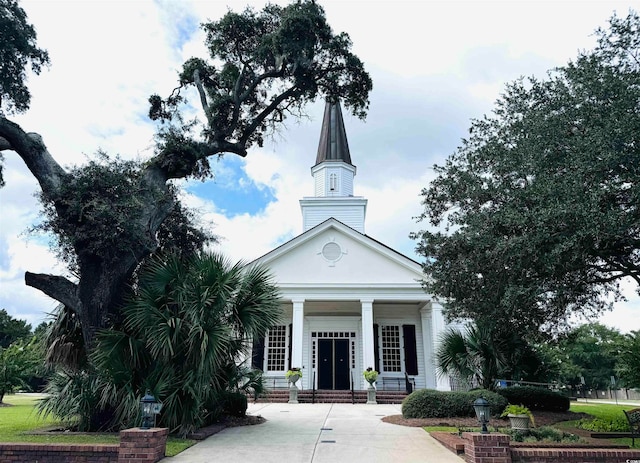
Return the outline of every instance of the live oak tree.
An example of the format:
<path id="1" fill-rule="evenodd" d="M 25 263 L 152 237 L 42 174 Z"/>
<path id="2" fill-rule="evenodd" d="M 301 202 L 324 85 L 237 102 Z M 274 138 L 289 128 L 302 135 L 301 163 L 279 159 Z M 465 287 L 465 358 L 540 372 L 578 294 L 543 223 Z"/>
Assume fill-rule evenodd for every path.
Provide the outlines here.
<path id="1" fill-rule="evenodd" d="M 0 50 L 0 115 L 24 112 L 29 106 L 31 96 L 26 84 L 26 69 L 29 64 L 32 72 L 39 74 L 43 65 L 49 64 L 48 53 L 36 46 L 36 32 L 32 25 L 27 22 L 26 12 L 18 5 L 17 0 L 0 0 Z M 3 159 L 0 147 L 0 186 L 4 185 L 1 163 Z"/>
<path id="2" fill-rule="evenodd" d="M 75 313 L 79 319 L 85 344 L 91 346 L 97 329 L 106 326 L 117 311 L 120 296 L 139 262 L 159 247 L 159 229 L 178 204 L 170 181 L 183 178 L 206 178 L 210 173 L 209 156 L 231 153 L 245 157 L 250 147 L 262 144 L 264 137 L 282 127 L 283 120 L 290 115 L 299 116 L 306 104 L 320 96 L 341 101 L 356 115 L 364 119 L 372 83 L 361 62 L 350 50 L 352 44 L 346 33 L 334 34 L 327 22 L 323 9 L 312 1 L 299 1 L 285 7 L 269 5 L 260 12 L 248 9 L 241 13 L 228 12 L 222 19 L 204 24 L 209 60 L 193 58 L 184 63 L 177 88 L 165 99 L 155 94 L 151 98 L 150 118 L 163 122 L 154 156 L 140 165 L 117 163 L 94 163 L 67 171 L 58 164 L 39 135 L 25 130 L 5 117 L 0 117 L 0 151 L 14 151 L 22 158 L 39 183 L 49 225 L 76 265 L 77 281 L 55 275 L 25 273 L 26 284 L 42 291 Z M 184 122 L 180 116 L 180 108 L 186 103 L 189 89 L 193 89 L 204 118 L 202 125 Z M 90 180 L 104 176 L 97 195 Z M 91 169 L 100 171 L 100 176 L 90 174 Z"/>
<path id="3" fill-rule="evenodd" d="M 550 72 L 545 80 L 523 78 L 507 86 L 492 115 L 472 122 L 469 136 L 443 166 L 436 166 L 437 177 L 422 193 L 424 211 L 420 217 L 441 230 L 415 232 L 419 253 L 425 257 L 426 290 L 446 299 L 449 316 L 481 319 L 531 335 L 560 328 L 571 314 L 595 315 L 608 307 L 612 297 L 620 296 L 619 283 L 623 277 L 640 284 L 640 93 L 640 17 L 633 11 L 625 18 L 612 16 L 609 29 L 597 31 L 598 43 L 594 50 L 580 53 L 576 60 Z"/>

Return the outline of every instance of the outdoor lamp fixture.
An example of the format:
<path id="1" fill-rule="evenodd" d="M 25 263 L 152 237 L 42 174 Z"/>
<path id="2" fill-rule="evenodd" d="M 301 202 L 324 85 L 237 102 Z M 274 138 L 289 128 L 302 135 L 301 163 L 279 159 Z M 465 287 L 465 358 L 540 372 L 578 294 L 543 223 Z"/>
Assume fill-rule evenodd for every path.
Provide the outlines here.
<path id="1" fill-rule="evenodd" d="M 491 411 L 489 402 L 481 397 L 474 401 L 474 408 L 478 421 L 482 424 L 481 434 L 489 434 L 487 427 Z"/>
<path id="2" fill-rule="evenodd" d="M 147 389 L 145 396 L 141 399 L 140 404 L 141 408 L 142 422 L 141 429 L 149 429 L 155 425 L 155 416 L 160 413 L 161 408 L 162 410 L 162 405 Z"/>

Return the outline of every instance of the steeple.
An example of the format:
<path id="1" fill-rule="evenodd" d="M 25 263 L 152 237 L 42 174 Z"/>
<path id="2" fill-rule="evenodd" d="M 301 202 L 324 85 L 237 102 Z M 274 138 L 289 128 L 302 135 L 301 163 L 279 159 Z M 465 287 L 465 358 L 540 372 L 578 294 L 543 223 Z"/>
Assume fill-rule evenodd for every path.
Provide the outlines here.
<path id="1" fill-rule="evenodd" d="M 321 130 L 320 139 L 316 160 L 316 165 L 326 161 L 341 161 L 346 163 L 352 165 L 346 133 L 340 105 L 339 101 L 333 102 L 326 101 L 323 122 Z"/>
<path id="2" fill-rule="evenodd" d="M 327 101 L 325 109 L 316 159 L 316 164 L 312 167 L 311 172 L 314 179 L 314 197 L 305 197 L 300 201 L 303 217 L 303 230 L 305 231 L 332 217 L 363 233 L 367 200 L 361 197 L 354 197 L 353 192 L 354 179 L 356 172 L 356 167 L 352 164 L 340 103 Z"/>

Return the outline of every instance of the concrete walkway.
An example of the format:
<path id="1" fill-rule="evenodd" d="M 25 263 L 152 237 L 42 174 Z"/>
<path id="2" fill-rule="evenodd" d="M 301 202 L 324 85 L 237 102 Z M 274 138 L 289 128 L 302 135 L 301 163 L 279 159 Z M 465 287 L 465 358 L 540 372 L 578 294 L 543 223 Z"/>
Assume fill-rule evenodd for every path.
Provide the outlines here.
<path id="1" fill-rule="evenodd" d="M 460 463 L 464 461 L 442 446 L 421 429 L 388 424 L 381 421 L 382 416 L 400 414 L 400 405 L 305 404 L 294 405 L 270 403 L 264 404 L 250 404 L 248 413 L 265 417 L 267 422 L 260 425 L 228 428 L 193 446 L 175 457 L 162 459 L 163 463 L 243 462 L 256 461 L 260 463 L 283 462 L 312 463 L 360 462 L 387 463 Z"/>

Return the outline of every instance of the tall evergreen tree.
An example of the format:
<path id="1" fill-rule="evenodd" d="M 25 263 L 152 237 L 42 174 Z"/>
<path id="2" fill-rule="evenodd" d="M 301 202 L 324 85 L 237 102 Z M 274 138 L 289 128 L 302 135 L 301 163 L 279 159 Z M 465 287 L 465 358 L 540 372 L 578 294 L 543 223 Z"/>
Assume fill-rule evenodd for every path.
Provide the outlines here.
<path id="1" fill-rule="evenodd" d="M 420 218 L 446 231 L 415 233 L 419 253 L 425 257 L 426 290 L 447 299 L 448 316 L 487 320 L 530 336 L 560 328 L 571 314 L 596 315 L 610 306 L 611 297 L 620 297 L 619 283 L 624 277 L 640 284 L 640 50 L 640 16 L 633 11 L 626 18 L 612 17 L 608 30 L 597 30 L 598 44 L 594 50 L 581 53 L 576 60 L 550 72 L 547 80 L 521 79 L 507 86 L 492 115 L 472 122 L 469 139 L 441 166 L 436 166 L 437 178 L 422 192 L 424 211 Z"/>

